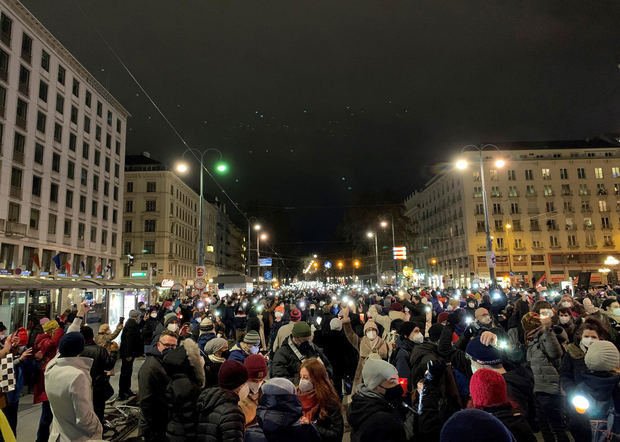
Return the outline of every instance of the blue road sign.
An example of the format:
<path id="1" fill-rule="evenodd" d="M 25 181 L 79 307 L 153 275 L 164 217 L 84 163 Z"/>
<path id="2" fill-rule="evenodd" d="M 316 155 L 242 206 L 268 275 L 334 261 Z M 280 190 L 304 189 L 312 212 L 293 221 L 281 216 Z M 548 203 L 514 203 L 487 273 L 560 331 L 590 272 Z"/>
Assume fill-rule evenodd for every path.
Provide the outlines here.
<path id="1" fill-rule="evenodd" d="M 265 271 L 264 274 L 264 280 L 267 281 L 271 281 L 272 279 L 272 272 L 270 271 Z"/>

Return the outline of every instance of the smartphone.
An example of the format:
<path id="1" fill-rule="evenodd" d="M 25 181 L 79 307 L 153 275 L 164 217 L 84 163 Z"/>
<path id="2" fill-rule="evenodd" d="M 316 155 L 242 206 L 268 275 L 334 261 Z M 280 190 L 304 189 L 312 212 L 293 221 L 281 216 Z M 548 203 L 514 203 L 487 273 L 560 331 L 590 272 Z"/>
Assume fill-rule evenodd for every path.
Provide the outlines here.
<path id="1" fill-rule="evenodd" d="M 92 307 L 93 303 L 93 301 L 94 300 L 90 299 L 85 302 L 87 302 L 87 306 L 90 307 Z"/>

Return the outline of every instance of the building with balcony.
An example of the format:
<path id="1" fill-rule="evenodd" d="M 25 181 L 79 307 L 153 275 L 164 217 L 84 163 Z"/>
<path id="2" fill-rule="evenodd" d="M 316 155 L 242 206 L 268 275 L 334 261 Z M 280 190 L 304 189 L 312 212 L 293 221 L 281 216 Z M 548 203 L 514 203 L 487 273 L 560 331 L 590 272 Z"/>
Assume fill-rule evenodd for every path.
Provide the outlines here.
<path id="1" fill-rule="evenodd" d="M 198 258 L 199 218 L 199 194 L 182 180 L 180 176 L 145 152 L 141 155 L 127 155 L 126 160 L 122 242 L 123 246 L 123 278 L 148 278 L 151 271 L 154 284 L 160 285 L 164 281 L 185 284 L 193 282 Z M 222 273 L 237 271 L 237 265 L 228 257 L 239 254 L 232 251 L 235 246 L 230 233 L 236 228 L 217 204 L 211 204 L 205 199 L 203 207 L 203 236 L 205 263 L 208 280 Z M 129 254 L 134 258 L 132 263 Z"/>
<path id="2" fill-rule="evenodd" d="M 119 263 L 122 214 L 126 121 L 129 114 L 122 106 L 21 3 L 15 0 L 0 0 L 0 272 L 28 274 L 65 273 L 115 278 Z M 61 267 L 58 271 L 53 260 L 58 254 Z"/>
<path id="3" fill-rule="evenodd" d="M 501 151 L 487 150 L 483 151 L 483 165 L 488 205 L 489 221 L 498 278 L 512 277 L 512 282 L 533 286 L 537 281 L 557 282 L 578 276 L 581 271 L 592 271 L 592 282 L 602 281 L 599 270 L 608 255 L 618 255 L 620 248 L 620 154 L 618 138 L 597 138 L 588 140 L 511 143 L 496 144 Z M 469 163 L 465 170 L 450 168 L 432 178 L 422 189 L 411 194 L 404 203 L 416 235 L 413 256 L 416 270 L 429 285 L 470 286 L 474 279 L 489 280 L 489 270 L 487 266 L 485 224 L 481 177 L 478 151 L 468 151 L 459 156 Z M 494 164 L 498 158 L 504 160 L 505 164 L 501 169 Z"/>

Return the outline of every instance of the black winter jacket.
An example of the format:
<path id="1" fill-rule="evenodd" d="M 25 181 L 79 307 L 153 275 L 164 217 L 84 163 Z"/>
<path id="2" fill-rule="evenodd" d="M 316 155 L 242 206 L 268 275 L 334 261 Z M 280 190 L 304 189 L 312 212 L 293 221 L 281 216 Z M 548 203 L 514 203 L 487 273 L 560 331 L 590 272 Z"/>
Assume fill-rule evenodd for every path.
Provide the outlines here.
<path id="1" fill-rule="evenodd" d="M 352 400 L 347 412 L 347 419 L 352 428 L 351 438 L 351 442 L 406 442 L 406 436 L 403 421 L 395 408 L 382 397 L 378 394 L 368 390 L 364 385 L 361 385 L 353 396 Z"/>
<path id="2" fill-rule="evenodd" d="M 160 322 L 157 318 L 152 318 L 149 316 L 144 323 L 142 329 L 142 335 L 143 345 L 151 345 L 154 335 L 155 330 L 157 326 Z"/>
<path id="3" fill-rule="evenodd" d="M 112 352 L 111 354 L 104 348 L 92 342 L 85 344 L 84 349 L 80 356 L 93 359 L 93 363 L 91 367 L 90 373 L 92 381 L 92 386 L 94 394 L 100 394 L 104 393 L 111 388 L 109 382 L 109 376 L 105 375 L 105 371 L 113 370 L 119 352 Z"/>
<path id="4" fill-rule="evenodd" d="M 429 341 L 427 341 L 413 347 L 410 359 L 411 373 L 411 379 L 412 387 L 416 389 L 417 382 L 423 379 L 427 368 L 427 363 L 431 360 L 438 360 L 442 359 L 438 353 L 438 348 L 437 344 Z"/>
<path id="5" fill-rule="evenodd" d="M 503 405 L 505 406 L 483 408 L 483 410 L 492 414 L 502 422 L 514 436 L 517 442 L 536 442 L 537 439 L 526 419 L 519 410 L 512 409 L 510 405 Z"/>
<path id="6" fill-rule="evenodd" d="M 527 366 L 518 366 L 518 367 L 503 374 L 507 387 L 508 397 L 517 403 L 521 412 L 528 422 L 533 428 L 537 428 L 536 417 L 536 411 L 534 391 L 534 377 L 531 369 Z"/>
<path id="7" fill-rule="evenodd" d="M 314 343 L 323 349 L 324 354 L 332 366 L 334 375 L 334 379 L 341 379 L 346 375 L 353 377 L 355 373 L 359 356 L 357 351 L 351 344 L 342 330 L 334 330 L 332 331 L 323 331 L 323 333 L 315 332 L 315 336 Z"/>
<path id="8" fill-rule="evenodd" d="M 136 357 L 142 355 L 144 352 L 144 346 L 141 338 L 139 326 L 136 320 L 130 317 L 126 322 L 121 334 L 120 357 L 123 358 Z"/>
<path id="9" fill-rule="evenodd" d="M 168 421 L 168 417 L 165 392 L 170 379 L 162 363 L 162 356 L 156 347 L 151 349 L 139 371 L 138 376 L 139 388 L 140 408 L 142 412 L 140 423 L 140 434 L 147 441 L 158 441 L 165 440 L 166 434 L 166 425 Z"/>
<path id="10" fill-rule="evenodd" d="M 587 370 L 585 363 L 585 354 L 580 347 L 572 343 L 567 346 L 566 351 L 562 358 L 560 368 L 560 378 L 563 391 L 570 397 L 574 392 L 576 388 L 582 381 L 582 376 Z"/>
<path id="11" fill-rule="evenodd" d="M 329 410 L 328 408 L 329 413 L 324 419 L 320 419 L 318 411 L 315 417 L 316 421 L 315 426 L 320 435 L 320 440 L 323 442 L 341 442 L 343 437 L 344 429 L 344 422 L 342 413 L 340 407 Z"/>
<path id="12" fill-rule="evenodd" d="M 287 378 L 297 386 L 299 382 L 299 372 L 302 361 L 295 353 L 291 346 L 295 345 L 289 337 L 276 352 L 273 359 L 272 368 L 272 373 L 271 377 L 280 377 Z M 330 362 L 321 350 L 315 345 L 310 342 L 310 348 L 307 354 L 302 354 L 303 359 L 314 358 L 320 358 L 324 365 L 331 380 L 333 372 Z"/>
<path id="13" fill-rule="evenodd" d="M 245 417 L 238 404 L 239 399 L 238 394 L 215 387 L 209 389 L 203 390 L 197 401 L 197 407 L 198 421 L 195 440 L 205 442 L 242 442 L 244 438 Z"/>

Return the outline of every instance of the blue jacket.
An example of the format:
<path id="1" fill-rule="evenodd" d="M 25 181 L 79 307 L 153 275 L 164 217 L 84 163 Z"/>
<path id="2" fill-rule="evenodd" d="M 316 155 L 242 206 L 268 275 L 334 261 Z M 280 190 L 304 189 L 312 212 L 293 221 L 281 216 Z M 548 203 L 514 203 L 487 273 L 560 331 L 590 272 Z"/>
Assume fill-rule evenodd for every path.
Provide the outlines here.
<path id="1" fill-rule="evenodd" d="M 204 348 L 206 344 L 207 343 L 212 339 L 216 337 L 215 333 L 207 333 L 200 335 L 197 342 L 199 347 L 201 351 L 204 351 Z"/>
<path id="2" fill-rule="evenodd" d="M 232 347 L 228 360 L 233 360 L 238 362 L 242 364 L 244 364 L 245 360 L 248 356 L 242 349 L 239 342 L 236 345 Z"/>
<path id="3" fill-rule="evenodd" d="M 394 349 L 395 355 L 393 361 L 394 365 L 397 369 L 399 378 L 406 378 L 408 382 L 407 386 L 408 391 L 412 391 L 411 372 L 411 368 L 409 364 L 411 352 L 415 345 L 413 341 L 399 336 L 396 342 L 396 348 Z"/>
<path id="4" fill-rule="evenodd" d="M 258 425 L 250 427 L 246 430 L 244 442 L 320 442 L 321 438 L 316 428 L 311 424 L 303 424 L 299 422 L 302 415 L 302 407 L 297 395 L 293 394 L 281 394 L 277 395 L 267 394 L 263 394 L 259 401 L 257 412 Z"/>

